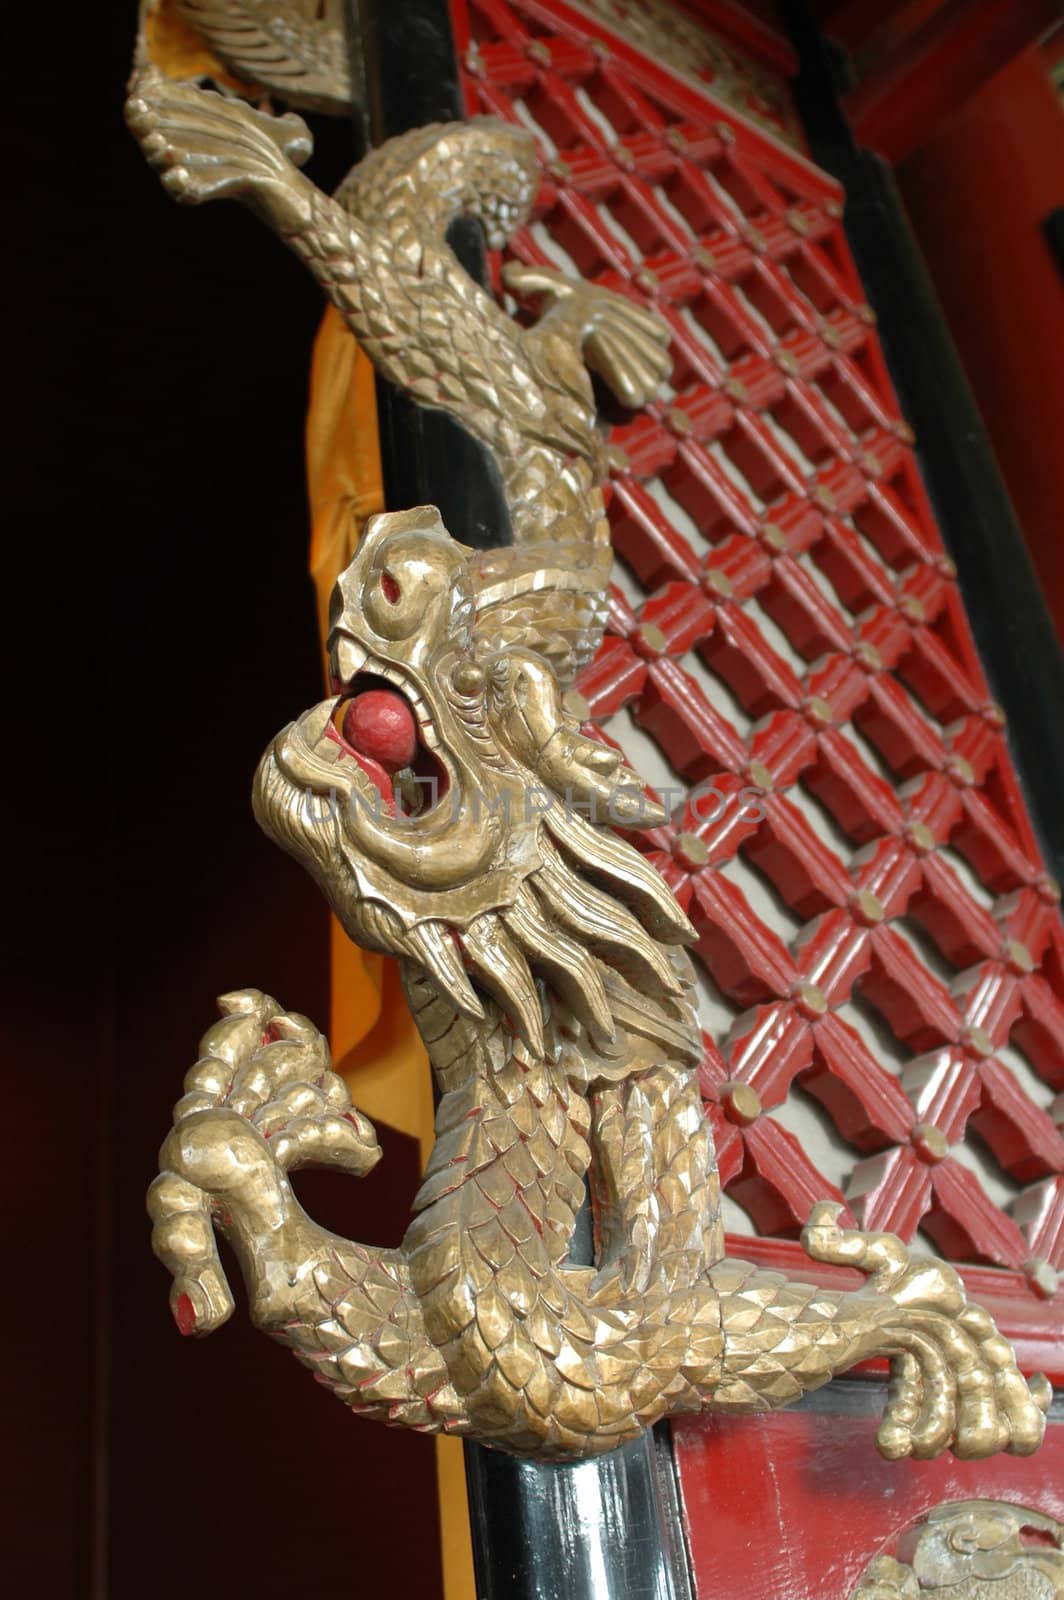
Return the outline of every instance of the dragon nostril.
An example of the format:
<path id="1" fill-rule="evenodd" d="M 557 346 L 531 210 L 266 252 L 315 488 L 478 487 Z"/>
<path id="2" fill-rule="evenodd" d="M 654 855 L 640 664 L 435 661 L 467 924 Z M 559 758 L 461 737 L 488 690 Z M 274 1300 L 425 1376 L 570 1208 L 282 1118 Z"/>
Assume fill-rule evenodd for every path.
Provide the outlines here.
<path id="1" fill-rule="evenodd" d="M 387 602 L 394 605 L 398 602 L 401 596 L 400 586 L 394 577 L 389 572 L 383 571 L 381 577 L 381 590 L 384 597 Z"/>

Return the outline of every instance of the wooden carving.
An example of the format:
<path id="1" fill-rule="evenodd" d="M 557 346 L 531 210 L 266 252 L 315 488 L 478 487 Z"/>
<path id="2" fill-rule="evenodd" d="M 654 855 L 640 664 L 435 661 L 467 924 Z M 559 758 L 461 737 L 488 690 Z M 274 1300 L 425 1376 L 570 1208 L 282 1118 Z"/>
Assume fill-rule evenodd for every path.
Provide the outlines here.
<path id="1" fill-rule="evenodd" d="M 380 1154 L 372 1127 L 352 1108 L 318 1029 L 255 990 L 228 995 L 188 1077 L 150 1197 L 157 1252 L 174 1276 L 173 1309 L 183 1332 L 210 1333 L 233 1308 L 214 1242 L 216 1228 L 232 1239 L 247 1280 L 252 1315 L 353 1409 L 391 1423 L 464 1435 L 520 1453 L 565 1460 L 611 1450 L 663 1415 L 712 1407 L 754 1411 L 783 1405 L 864 1358 L 886 1356 L 893 1372 L 878 1446 L 890 1457 L 1034 1451 L 1042 1436 L 1048 1385 L 1023 1381 L 1010 1348 L 946 1263 L 914 1257 L 894 1236 L 841 1229 L 836 1206 L 816 1206 L 802 1239 L 811 1258 L 864 1271 L 864 1288 L 832 1292 L 724 1257 L 716 1163 L 696 1079 L 701 1043 L 686 945 L 693 931 L 663 879 L 610 825 L 653 826 L 663 815 L 616 752 L 585 735 L 563 704 L 563 688 L 602 637 L 610 554 L 590 366 L 626 406 L 640 407 L 668 373 L 665 329 L 630 300 L 544 270 L 510 269 L 510 292 L 539 305 L 540 320 L 523 328 L 466 275 L 445 241 L 451 220 L 472 214 L 498 243 L 526 217 L 538 180 L 529 137 L 495 121 L 419 129 L 372 152 L 330 199 L 297 170 L 311 143 L 298 116 L 275 117 L 140 66 L 128 101 L 128 122 L 170 194 L 187 205 L 227 196 L 251 205 L 312 271 L 380 370 L 424 404 L 447 410 L 493 452 L 505 487 L 514 541 L 500 550 L 474 552 L 428 506 L 374 518 L 336 590 L 330 646 L 333 693 L 279 733 L 259 764 L 254 799 L 260 824 L 310 870 L 354 941 L 396 957 L 440 1090 L 436 1144 L 403 1245 L 393 1251 L 347 1241 L 315 1225 L 295 1201 L 288 1174 L 311 1161 L 364 1173 Z M 592 1268 L 566 1261 L 587 1178 L 594 1200 L 597 1254 Z"/>

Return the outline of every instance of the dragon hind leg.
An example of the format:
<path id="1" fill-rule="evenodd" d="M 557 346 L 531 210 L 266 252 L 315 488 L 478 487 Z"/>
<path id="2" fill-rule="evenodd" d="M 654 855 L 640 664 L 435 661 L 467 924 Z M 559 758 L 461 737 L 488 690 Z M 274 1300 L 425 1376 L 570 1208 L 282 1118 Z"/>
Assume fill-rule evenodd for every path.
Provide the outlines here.
<path id="1" fill-rule="evenodd" d="M 913 1255 L 896 1236 L 839 1227 L 839 1206 L 825 1202 L 815 1207 L 801 1238 L 808 1255 L 816 1261 L 855 1268 L 867 1275 L 867 1284 L 858 1291 L 828 1290 L 726 1259 L 708 1274 L 720 1300 L 724 1355 L 721 1379 L 709 1400 L 715 1408 L 754 1411 L 785 1405 L 857 1363 L 872 1358 L 887 1358 L 891 1373 L 885 1415 L 875 1442 L 885 1457 L 928 1459 L 948 1449 L 963 1460 L 983 1457 L 1002 1449 L 1018 1455 L 1031 1454 L 1041 1442 L 1051 1390 L 1041 1374 L 1024 1381 L 1012 1350 L 985 1310 L 967 1301 L 962 1281 L 949 1263 Z"/>

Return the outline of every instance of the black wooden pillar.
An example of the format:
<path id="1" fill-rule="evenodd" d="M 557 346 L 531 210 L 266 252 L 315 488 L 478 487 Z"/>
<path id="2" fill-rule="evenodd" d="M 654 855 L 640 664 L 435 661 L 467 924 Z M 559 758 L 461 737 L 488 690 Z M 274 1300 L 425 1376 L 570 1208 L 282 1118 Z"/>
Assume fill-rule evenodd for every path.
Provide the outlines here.
<path id="1" fill-rule="evenodd" d="M 669 1432 L 665 1427 L 597 1461 L 563 1467 L 529 1463 L 474 1445 L 465 1446 L 478 1600 L 689 1600 L 691 1591 Z M 447 528 L 464 543 L 484 549 L 510 540 L 509 520 L 497 467 L 490 455 L 449 416 L 421 408 L 387 382 L 378 380 L 380 435 L 386 505 L 393 510 L 428 502 L 439 507 Z M 414 126 L 464 117 L 447 0 L 351 0 L 353 25 L 359 27 L 364 65 L 365 124 L 373 146 Z M 484 247 L 479 225 L 471 221 L 454 226 L 450 242 L 470 274 L 484 282 Z"/>

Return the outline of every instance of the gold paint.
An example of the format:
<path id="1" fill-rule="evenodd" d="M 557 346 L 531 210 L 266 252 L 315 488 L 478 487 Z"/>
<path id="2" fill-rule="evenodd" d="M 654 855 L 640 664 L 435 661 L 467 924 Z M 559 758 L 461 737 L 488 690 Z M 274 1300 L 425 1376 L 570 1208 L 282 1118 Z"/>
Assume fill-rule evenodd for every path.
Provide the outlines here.
<path id="1" fill-rule="evenodd" d="M 1055 1297 L 1060 1287 L 1060 1276 L 1052 1264 L 1042 1258 L 1032 1258 L 1023 1264 L 1024 1276 L 1041 1299 L 1051 1299 Z"/>
<path id="2" fill-rule="evenodd" d="M 568 689 L 562 697 L 563 710 L 581 724 L 588 722 L 591 716 L 591 708 L 585 697 L 578 691 L 574 689 Z"/>
<path id="3" fill-rule="evenodd" d="M 937 1506 L 896 1541 L 898 1556 L 882 1553 L 871 1559 L 849 1600 L 916 1600 L 930 1592 L 953 1596 L 961 1600 L 1060 1600 L 1064 1595 L 1064 1527 L 1048 1515 L 1013 1502 L 984 1500 L 946 1502 Z"/>
<path id="4" fill-rule="evenodd" d="M 310 870 L 349 936 L 369 951 L 394 956 L 439 1090 L 435 1140 L 409 1229 L 396 1250 L 350 1243 L 312 1223 L 294 1197 L 289 1174 L 312 1163 L 365 1174 L 381 1154 L 372 1125 L 356 1110 L 318 1029 L 255 989 L 228 994 L 188 1076 L 149 1196 L 156 1253 L 173 1274 L 172 1306 L 185 1332 L 211 1333 L 234 1309 L 214 1233 L 229 1235 L 247 1283 L 250 1314 L 355 1411 L 394 1424 L 484 1440 L 518 1454 L 568 1460 L 610 1451 L 670 1411 L 778 1407 L 857 1362 L 885 1355 L 894 1375 L 877 1443 L 887 1456 L 1033 1451 L 1044 1431 L 1044 1385 L 1029 1390 L 986 1314 L 967 1310 L 962 1281 L 948 1264 L 913 1257 L 897 1238 L 839 1227 L 839 1206 L 816 1205 L 802 1239 L 811 1258 L 866 1273 L 862 1291 L 817 1289 L 724 1257 L 716 1162 L 696 1076 L 702 1048 L 688 944 L 695 932 L 653 865 L 605 824 L 659 826 L 666 818 L 616 751 L 582 735 L 561 701 L 564 686 L 602 637 L 610 550 L 601 492 L 604 461 L 586 363 L 632 408 L 644 404 L 668 372 L 665 329 L 632 302 L 545 269 L 511 266 L 506 285 L 541 306 L 539 324 L 523 330 L 459 268 L 443 237 L 456 209 L 480 214 L 496 244 L 527 217 L 539 176 L 526 133 L 496 122 L 419 129 L 374 152 L 330 200 L 297 172 L 311 145 L 305 124 L 167 80 L 140 55 L 127 120 L 171 195 L 188 205 L 233 195 L 255 209 L 309 267 L 375 366 L 426 404 L 448 410 L 495 454 L 507 493 L 515 543 L 482 553 L 455 542 L 431 506 L 371 517 L 335 589 L 329 647 L 339 691 L 287 725 L 267 749 L 255 780 L 255 812 L 268 834 Z M 336 711 L 364 674 L 390 681 L 418 726 L 421 777 L 436 783 L 412 806 L 413 774 L 389 780 L 338 734 Z M 567 1255 L 589 1168 L 609 1203 L 609 1270 L 568 1268 Z M 814 1017 L 827 1003 L 810 983 L 798 997 Z M 654 651 L 666 640 L 648 623 L 641 642 Z"/>
<path id="5" fill-rule="evenodd" d="M 653 659 L 664 653 L 667 649 L 667 639 L 661 629 L 653 623 L 648 623 L 640 625 L 633 638 L 633 643 L 638 653 L 645 655 Z"/>
<path id="6" fill-rule="evenodd" d="M 936 1164 L 946 1158 L 949 1148 L 948 1140 L 941 1130 L 932 1123 L 922 1123 L 914 1126 L 911 1133 L 911 1141 L 914 1148 L 923 1160 L 929 1164 Z"/>
<path id="7" fill-rule="evenodd" d="M 804 709 L 810 720 L 821 726 L 834 726 L 834 719 L 830 703 L 821 696 L 811 696 L 804 703 Z"/>
<path id="8" fill-rule="evenodd" d="M 855 896 L 853 902 L 853 908 L 861 921 L 869 925 L 879 924 L 884 918 L 885 912 L 882 903 L 875 894 L 867 890 L 861 890 Z"/>
<path id="9" fill-rule="evenodd" d="M 985 1030 L 977 1025 L 971 1025 L 964 1028 L 961 1036 L 964 1043 L 977 1055 L 983 1058 L 991 1056 L 994 1051 L 994 1044 L 992 1039 Z"/>
<path id="10" fill-rule="evenodd" d="M 749 1125 L 760 1116 L 762 1109 L 761 1102 L 756 1090 L 749 1083 L 736 1081 L 724 1083 L 721 1088 L 721 1103 L 725 1113 L 729 1120 L 741 1126 Z"/>
<path id="11" fill-rule="evenodd" d="M 937 842 L 934 834 L 927 824 L 921 821 L 913 821 L 906 826 L 905 832 L 908 840 L 916 851 L 922 854 L 935 850 Z"/>
<path id="12" fill-rule="evenodd" d="M 733 593 L 733 585 L 727 573 L 716 567 L 707 567 L 702 575 L 702 584 L 705 589 L 724 598 L 729 598 Z"/>
<path id="13" fill-rule="evenodd" d="M 802 980 L 795 986 L 795 997 L 800 1008 L 811 1018 L 815 1019 L 825 1014 L 828 1008 L 828 1001 L 822 989 L 817 985 L 807 980 Z"/>
<path id="14" fill-rule="evenodd" d="M 705 842 L 696 834 L 684 830 L 676 835 L 673 853 L 676 859 L 689 870 L 697 871 L 707 865 L 709 860 L 709 850 Z"/>

